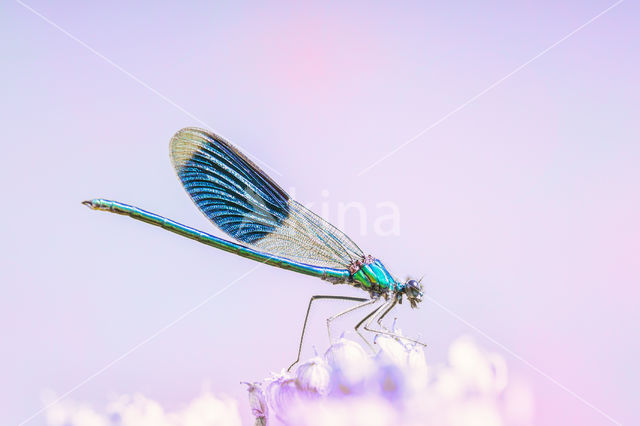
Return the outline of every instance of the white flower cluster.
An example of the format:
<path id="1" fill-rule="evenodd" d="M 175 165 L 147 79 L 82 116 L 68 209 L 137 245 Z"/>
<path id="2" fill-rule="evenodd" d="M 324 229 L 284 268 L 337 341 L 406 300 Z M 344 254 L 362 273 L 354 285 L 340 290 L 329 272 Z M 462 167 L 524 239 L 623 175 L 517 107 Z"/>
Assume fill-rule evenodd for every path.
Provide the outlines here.
<path id="1" fill-rule="evenodd" d="M 375 339 L 380 351 L 374 355 L 368 355 L 358 343 L 342 338 L 330 347 L 322 357 L 317 356 L 299 365 L 294 372 L 288 373 L 284 371 L 260 383 L 249 384 L 249 400 L 257 425 L 333 426 L 450 425 L 526 425 L 531 423 L 533 407 L 531 395 L 526 387 L 508 383 L 506 365 L 502 357 L 480 350 L 469 337 L 461 337 L 450 346 L 448 365 L 433 367 L 427 365 L 422 347 L 411 344 L 406 344 L 396 339 L 380 335 Z"/>
<path id="2" fill-rule="evenodd" d="M 419 425 L 458 426 L 531 425 L 534 403 L 527 387 L 507 377 L 506 364 L 500 356 L 481 350 L 470 338 L 461 337 L 450 346 L 447 366 L 427 365 L 422 347 L 380 335 L 376 339 L 378 352 L 371 356 L 358 344 L 343 337 L 330 347 L 323 356 L 316 356 L 300 365 L 291 373 L 283 372 L 259 383 L 249 384 L 249 401 L 257 426 L 291 425 L 296 426 L 415 426 Z M 48 426 L 241 426 L 236 400 L 219 398 L 205 392 L 182 409 L 167 411 L 157 402 L 139 394 L 120 396 L 99 412 L 89 406 L 64 399 L 48 406 L 45 412 Z M 54 402 L 56 397 L 52 395 L 43 402 Z"/>
<path id="3" fill-rule="evenodd" d="M 126 395 L 121 396 L 110 404 L 104 413 L 97 412 L 86 404 L 79 404 L 72 401 L 63 400 L 50 406 L 46 411 L 47 425 L 52 426 L 240 426 L 241 422 L 236 401 L 232 399 L 221 399 L 214 397 L 211 393 L 205 392 L 181 410 L 168 412 L 157 402 L 138 394 L 132 396 Z M 46 400 L 55 401 L 55 397 L 51 394 Z"/>

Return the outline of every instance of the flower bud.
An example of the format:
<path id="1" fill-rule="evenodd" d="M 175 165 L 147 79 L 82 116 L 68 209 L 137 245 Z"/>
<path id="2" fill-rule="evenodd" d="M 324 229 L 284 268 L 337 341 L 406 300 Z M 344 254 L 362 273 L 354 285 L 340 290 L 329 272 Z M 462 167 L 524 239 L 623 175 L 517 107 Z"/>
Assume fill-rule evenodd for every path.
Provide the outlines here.
<path id="1" fill-rule="evenodd" d="M 367 378 L 371 375 L 373 368 L 373 363 L 371 359 L 365 352 L 360 345 L 344 338 L 341 338 L 326 351 L 325 358 L 332 370 L 330 391 L 342 394 L 362 393 L 364 389 L 364 384 Z"/>
<path id="2" fill-rule="evenodd" d="M 379 364 L 391 364 L 403 369 L 407 367 L 408 363 L 408 355 L 407 348 L 395 338 L 384 335 L 377 335 L 375 341 L 380 349 L 376 357 Z"/>
<path id="3" fill-rule="evenodd" d="M 267 425 L 266 420 L 268 417 L 268 407 L 264 393 L 262 389 L 258 383 L 253 383 L 242 382 L 248 386 L 247 390 L 249 394 L 249 405 L 251 409 L 252 413 L 256 419 L 256 426 L 261 425 L 259 426 Z"/>
<path id="4" fill-rule="evenodd" d="M 324 396 L 328 393 L 331 374 L 331 370 L 327 362 L 323 359 L 319 357 L 315 357 L 300 365 L 296 371 L 296 383 L 299 389 L 307 395 L 309 396 L 316 395 Z"/>
<path id="5" fill-rule="evenodd" d="M 283 375 L 274 378 L 266 387 L 266 399 L 271 409 L 275 412 L 276 416 L 286 423 L 287 414 L 291 408 L 297 404 L 300 398 L 296 384 L 295 378 L 287 375 Z"/>

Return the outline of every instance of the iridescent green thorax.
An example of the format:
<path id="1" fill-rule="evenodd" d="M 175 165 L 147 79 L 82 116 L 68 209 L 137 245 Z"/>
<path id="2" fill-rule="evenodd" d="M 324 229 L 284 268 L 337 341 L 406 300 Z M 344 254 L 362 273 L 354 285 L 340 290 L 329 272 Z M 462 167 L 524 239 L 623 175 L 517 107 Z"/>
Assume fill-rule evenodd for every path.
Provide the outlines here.
<path id="1" fill-rule="evenodd" d="M 355 283 L 355 287 L 362 287 L 363 289 L 382 293 L 391 290 L 395 290 L 396 281 L 380 261 L 368 255 L 362 262 L 358 262 L 351 270 L 353 271 L 351 277 Z"/>

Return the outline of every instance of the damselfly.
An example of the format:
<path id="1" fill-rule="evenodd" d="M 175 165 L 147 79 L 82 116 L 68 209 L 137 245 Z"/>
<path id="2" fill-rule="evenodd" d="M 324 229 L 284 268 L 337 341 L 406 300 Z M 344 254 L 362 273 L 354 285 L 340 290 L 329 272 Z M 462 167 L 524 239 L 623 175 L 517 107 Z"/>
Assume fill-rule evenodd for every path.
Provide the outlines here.
<path id="1" fill-rule="evenodd" d="M 314 301 L 320 299 L 335 299 L 352 301 L 358 304 L 329 318 L 326 324 L 345 314 L 382 300 L 383 302 L 356 324 L 355 329 L 364 339 L 359 330 L 362 325 L 367 331 L 399 337 L 382 325 L 382 320 L 405 296 L 412 308 L 416 308 L 423 298 L 422 283 L 412 279 L 400 281 L 393 277 L 379 260 L 363 252 L 351 239 L 338 229 L 294 200 L 264 172 L 230 143 L 210 132 L 195 128 L 185 128 L 175 134 L 170 143 L 171 160 L 181 182 L 195 204 L 216 226 L 242 244 L 222 239 L 130 205 L 103 199 L 96 199 L 82 202 L 93 209 L 120 214 L 157 226 L 207 245 L 270 265 L 317 277 L 335 284 L 348 284 L 368 292 L 369 298 L 323 295 L 313 296 L 309 302 L 304 322 L 295 365 L 299 360 L 310 310 Z M 379 329 L 371 328 L 373 321 L 377 322 Z"/>

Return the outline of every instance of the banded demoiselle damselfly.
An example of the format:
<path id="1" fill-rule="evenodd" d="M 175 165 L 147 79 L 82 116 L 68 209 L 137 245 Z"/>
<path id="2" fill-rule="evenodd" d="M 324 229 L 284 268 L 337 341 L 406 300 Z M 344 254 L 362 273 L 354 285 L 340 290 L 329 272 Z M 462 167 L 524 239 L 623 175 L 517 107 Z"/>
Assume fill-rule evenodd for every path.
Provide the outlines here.
<path id="1" fill-rule="evenodd" d="M 399 337 L 382 326 L 382 320 L 405 296 L 413 309 L 422 301 L 423 293 L 421 282 L 414 280 L 399 281 L 390 274 L 380 260 L 365 254 L 351 239 L 338 229 L 293 199 L 263 171 L 229 142 L 218 136 L 205 130 L 186 127 L 175 134 L 170 143 L 171 161 L 185 189 L 199 209 L 219 228 L 242 244 L 226 240 L 130 205 L 104 199 L 93 199 L 82 203 L 93 209 L 126 215 L 216 248 L 273 266 L 320 278 L 334 284 L 348 284 L 368 292 L 369 298 L 323 295 L 313 296 L 309 302 L 304 322 L 296 360 L 289 369 L 299 361 L 309 314 L 313 301 L 320 299 L 337 299 L 353 301 L 358 304 L 329 318 L 326 324 L 340 316 L 379 301 L 384 301 L 356 324 L 355 329 L 361 336 L 359 329 L 363 324 L 366 331 Z M 373 321 L 377 322 L 379 329 L 371 328 Z"/>

